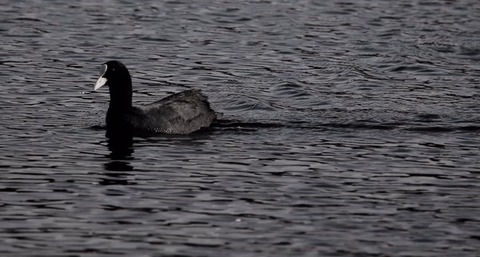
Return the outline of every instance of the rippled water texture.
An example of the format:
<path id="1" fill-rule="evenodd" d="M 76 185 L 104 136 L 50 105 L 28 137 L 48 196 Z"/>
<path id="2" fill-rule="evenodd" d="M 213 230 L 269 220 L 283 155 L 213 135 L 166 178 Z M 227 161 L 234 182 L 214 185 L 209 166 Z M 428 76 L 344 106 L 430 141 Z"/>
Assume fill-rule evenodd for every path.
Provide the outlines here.
<path id="1" fill-rule="evenodd" d="M 480 256 L 480 6 L 477 0 L 441 1 L 372 1 L 368 0 L 318 1 L 255 0 L 239 1 L 135 1 L 131 0 L 39 1 L 4 1 L 0 6 L 0 236 L 0 256 L 416 256 Z M 189 136 L 160 136 L 113 142 L 106 139 L 103 128 L 109 97 L 106 89 L 91 93 L 101 63 L 113 59 L 123 61 L 133 74 L 135 103 L 140 105 L 188 88 L 198 88 L 208 95 L 214 109 L 222 113 L 222 123 L 210 131 Z"/>

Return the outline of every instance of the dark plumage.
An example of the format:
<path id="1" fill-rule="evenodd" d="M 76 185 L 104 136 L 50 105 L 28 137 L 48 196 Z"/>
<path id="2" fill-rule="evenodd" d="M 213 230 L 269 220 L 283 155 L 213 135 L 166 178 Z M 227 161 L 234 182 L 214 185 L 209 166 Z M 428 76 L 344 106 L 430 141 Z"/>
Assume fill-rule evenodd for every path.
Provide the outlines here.
<path id="1" fill-rule="evenodd" d="M 211 109 L 206 97 L 198 90 L 188 90 L 172 95 L 150 104 L 141 108 L 132 106 L 132 86 L 130 74 L 125 66 L 121 63 L 117 61 L 110 61 L 102 65 L 101 75 L 96 84 L 93 90 L 97 90 L 104 85 L 108 85 L 110 93 L 110 103 L 106 118 L 107 130 L 115 132 L 133 132 L 134 134 L 141 133 L 189 134 L 203 128 L 209 127 L 212 122 L 216 119 L 216 113 Z"/>

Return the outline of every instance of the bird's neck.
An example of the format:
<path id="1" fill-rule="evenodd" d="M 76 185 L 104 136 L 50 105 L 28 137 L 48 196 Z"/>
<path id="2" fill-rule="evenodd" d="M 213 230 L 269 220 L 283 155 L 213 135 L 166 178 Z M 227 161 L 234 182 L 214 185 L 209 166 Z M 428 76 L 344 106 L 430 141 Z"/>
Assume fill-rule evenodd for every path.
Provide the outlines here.
<path id="1" fill-rule="evenodd" d="M 109 86 L 110 94 L 110 100 L 109 109 L 113 110 L 114 109 L 119 111 L 131 109 L 132 107 L 132 86 L 130 78 L 125 78 L 121 81 L 117 81 Z"/>

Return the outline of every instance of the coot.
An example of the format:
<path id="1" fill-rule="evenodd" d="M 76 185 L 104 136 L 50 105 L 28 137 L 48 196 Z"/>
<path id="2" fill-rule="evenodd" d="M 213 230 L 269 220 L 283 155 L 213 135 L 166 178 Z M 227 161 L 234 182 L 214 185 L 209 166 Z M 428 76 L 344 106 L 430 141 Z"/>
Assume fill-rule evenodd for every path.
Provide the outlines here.
<path id="1" fill-rule="evenodd" d="M 109 61 L 101 66 L 101 75 L 94 86 L 94 92 L 105 85 L 109 85 L 110 101 L 106 119 L 107 131 L 120 132 L 129 132 L 135 134 L 155 133 L 178 134 L 189 134 L 196 131 L 210 126 L 217 116 L 211 108 L 206 96 L 202 94 L 199 90 L 188 90 L 172 95 L 150 104 L 141 108 L 132 106 L 132 86 L 131 77 L 126 67 L 120 61 Z"/>

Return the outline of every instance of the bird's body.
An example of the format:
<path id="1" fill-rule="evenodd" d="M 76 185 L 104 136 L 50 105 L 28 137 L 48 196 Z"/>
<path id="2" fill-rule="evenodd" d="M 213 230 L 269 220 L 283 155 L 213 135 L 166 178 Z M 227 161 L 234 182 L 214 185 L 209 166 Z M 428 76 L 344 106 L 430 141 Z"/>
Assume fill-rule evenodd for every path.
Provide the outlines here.
<path id="1" fill-rule="evenodd" d="M 148 105 L 141 108 L 133 106 L 128 111 L 118 113 L 116 109 L 109 109 L 107 113 L 107 127 L 111 128 L 116 127 L 125 127 L 139 132 L 150 133 L 181 134 L 189 134 L 198 130 L 209 126 L 216 117 L 215 113 L 210 108 L 207 99 L 199 90 L 188 90 L 170 96 Z"/>
<path id="2" fill-rule="evenodd" d="M 136 107 L 132 105 L 132 93 L 131 78 L 125 66 L 119 62 L 115 61 L 106 62 L 102 68 L 102 76 L 98 79 L 95 90 L 104 85 L 108 85 L 110 92 L 110 102 L 106 120 L 108 130 L 112 133 L 132 132 L 134 134 L 149 134 L 154 133 L 177 134 L 190 134 L 203 128 L 207 128 L 216 118 L 216 114 L 211 108 L 206 96 L 202 94 L 199 90 L 187 90 L 167 97 L 142 107 Z"/>

